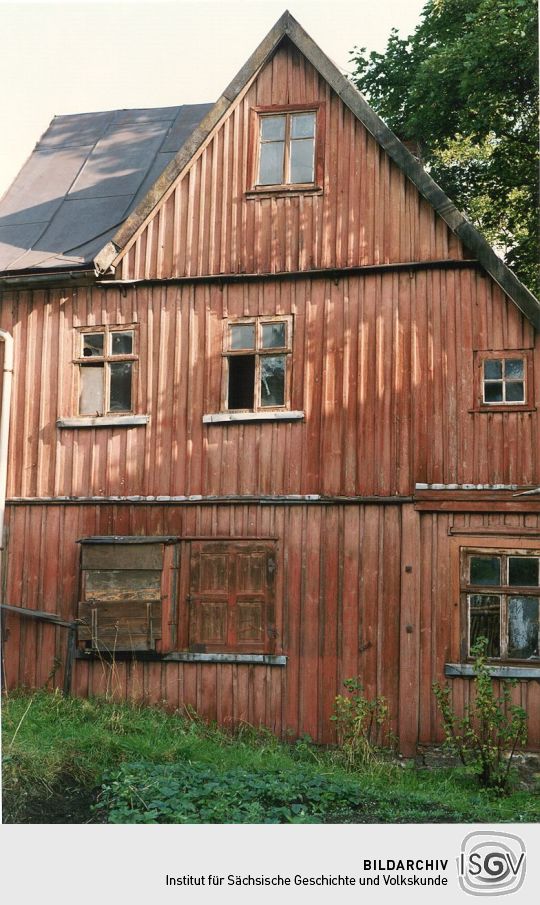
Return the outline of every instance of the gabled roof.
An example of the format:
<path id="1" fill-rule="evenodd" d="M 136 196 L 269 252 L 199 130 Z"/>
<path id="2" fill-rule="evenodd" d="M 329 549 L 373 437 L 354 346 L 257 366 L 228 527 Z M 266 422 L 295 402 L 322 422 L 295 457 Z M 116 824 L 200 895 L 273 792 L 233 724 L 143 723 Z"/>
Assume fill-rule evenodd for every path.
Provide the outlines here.
<path id="1" fill-rule="evenodd" d="M 32 255 L 8 263 L 11 268 L 61 267 L 78 260 L 77 255 L 84 254 L 84 263 L 92 256 L 97 272 L 105 273 L 116 260 L 174 182 L 186 169 L 201 145 L 227 112 L 231 105 L 264 65 L 284 39 L 288 38 L 308 60 L 408 178 L 470 251 L 474 257 L 501 287 L 536 328 L 540 330 L 540 303 L 496 254 L 480 233 L 455 206 L 414 157 L 379 117 L 359 92 L 302 28 L 287 10 L 263 40 L 213 106 L 201 105 L 195 108 L 167 108 L 171 111 L 200 110 L 198 125 L 191 118 L 191 130 L 179 131 L 178 150 L 150 188 L 152 174 L 147 171 L 147 178 L 142 179 L 114 225 L 110 216 L 104 230 L 95 222 L 92 237 L 81 245 L 66 249 L 59 259 L 50 251 L 46 265 Z M 2 240 L 2 226 L 16 230 L 17 220 L 3 224 L 3 201 L 0 205 L 0 244 Z M 103 200 L 92 196 L 96 211 L 102 209 Z M 165 156 L 152 169 L 154 176 L 166 160 Z M 115 115 L 123 113 L 157 113 L 161 111 L 118 111 Z M 129 172 L 120 172 L 111 178 L 120 179 L 129 176 Z M 48 230 L 37 239 L 42 249 Z M 13 197 L 12 192 L 19 182 L 20 176 L 4 200 Z M 36 225 L 27 219 L 26 228 Z M 96 217 L 96 212 L 88 210 L 89 215 Z"/>
<path id="2" fill-rule="evenodd" d="M 153 109 L 124 110 L 55 117 L 15 180 L 0 202 L 0 271 L 42 270 L 92 266 L 94 258 L 139 203 L 196 126 L 213 105 L 202 104 Z"/>

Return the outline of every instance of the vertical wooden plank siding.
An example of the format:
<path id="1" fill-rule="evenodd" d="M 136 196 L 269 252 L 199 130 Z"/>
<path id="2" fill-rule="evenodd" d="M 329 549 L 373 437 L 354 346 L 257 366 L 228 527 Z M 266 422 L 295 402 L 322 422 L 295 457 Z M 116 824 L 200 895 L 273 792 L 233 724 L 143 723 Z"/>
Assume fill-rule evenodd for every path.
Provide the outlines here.
<path id="1" fill-rule="evenodd" d="M 505 536 L 507 517 L 503 514 L 470 515 L 415 512 L 412 505 L 257 506 L 252 505 L 189 507 L 129 505 L 116 506 L 9 506 L 10 533 L 8 599 L 19 605 L 49 610 L 69 619 L 76 617 L 79 579 L 77 538 L 103 532 L 105 524 L 121 524 L 124 533 L 232 536 L 242 538 L 269 536 L 277 537 L 276 609 L 278 630 L 277 653 L 286 653 L 287 666 L 158 662 L 75 662 L 74 690 L 81 695 L 103 694 L 164 705 L 173 709 L 195 708 L 202 716 L 229 726 L 241 720 L 268 727 L 281 735 L 307 733 L 322 742 L 333 741 L 332 707 L 345 679 L 358 675 L 369 696 L 384 695 L 389 704 L 392 725 L 404 753 L 411 753 L 417 745 L 442 739 L 431 683 L 444 677 L 444 663 L 459 661 L 459 546 L 484 545 L 487 538 L 449 536 L 449 527 L 479 523 L 502 532 L 490 545 L 516 544 Z M 64 629 L 40 628 L 11 614 L 7 618 L 6 664 L 8 684 L 36 686 L 62 686 L 66 638 Z M 535 681 L 518 683 L 520 699 L 529 708 L 529 745 L 540 747 L 540 705 Z M 469 679 L 453 679 L 453 697 L 459 709 L 468 700 Z M 514 515 L 515 524 L 540 528 L 540 516 Z M 46 560 L 23 572 L 22 562 L 32 563 L 36 543 Z M 63 551 L 60 558 L 45 555 L 48 549 Z M 44 633 L 56 634 L 56 646 Z"/>
<path id="2" fill-rule="evenodd" d="M 63 290 L 12 293 L 6 300 L 3 324 L 15 334 L 16 368 L 13 399 L 14 427 L 10 439 L 9 497 L 64 496 L 295 493 L 387 495 L 410 493 L 416 482 L 540 484 L 536 408 L 517 412 L 474 412 L 475 352 L 496 344 L 484 335 L 483 322 L 488 318 L 500 324 L 497 348 L 510 350 L 539 349 L 531 325 L 492 282 L 477 271 L 425 272 L 241 284 Z M 289 424 L 203 425 L 201 414 L 219 412 L 221 406 L 223 329 L 227 317 L 264 314 L 293 315 L 291 408 L 305 413 L 304 421 Z M 73 364 L 74 333 L 82 325 L 136 323 L 139 362 L 135 412 L 149 416 L 148 426 L 58 430 L 55 420 L 76 414 L 77 366 Z M 534 392 L 540 394 L 540 369 L 536 367 Z"/>
<path id="3" fill-rule="evenodd" d="M 339 267 L 404 261 L 467 257 L 459 242 L 379 145 L 297 49 L 285 41 L 248 89 L 234 104 L 190 164 L 154 210 L 147 225 L 138 231 L 122 258 L 118 274 L 124 279 L 227 273 L 293 271 L 325 267 Z M 255 176 L 247 164 L 254 151 L 248 147 L 254 138 L 253 108 L 283 104 L 324 104 L 324 167 L 323 192 L 290 194 L 266 192 L 262 198 L 250 194 Z M 174 230 L 170 222 L 174 210 Z"/>

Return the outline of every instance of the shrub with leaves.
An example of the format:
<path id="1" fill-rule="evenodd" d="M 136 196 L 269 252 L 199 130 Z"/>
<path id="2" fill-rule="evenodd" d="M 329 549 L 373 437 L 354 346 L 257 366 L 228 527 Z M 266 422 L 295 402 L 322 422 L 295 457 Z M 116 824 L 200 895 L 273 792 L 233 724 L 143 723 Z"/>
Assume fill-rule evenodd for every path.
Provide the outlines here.
<path id="1" fill-rule="evenodd" d="M 487 640 L 481 637 L 471 649 L 471 653 L 474 658 L 474 686 L 470 704 L 466 705 L 462 718 L 455 713 L 451 700 L 451 688 L 434 682 L 433 689 L 442 717 L 447 746 L 458 756 L 463 764 L 473 768 L 482 787 L 504 792 L 508 789 L 511 773 L 512 760 L 517 747 L 525 743 L 527 736 L 527 717 L 524 709 L 512 703 L 511 692 L 516 683 L 511 680 L 502 680 L 500 697 L 495 694 L 486 655 Z"/>
<path id="2" fill-rule="evenodd" d="M 330 719 L 336 724 L 339 751 L 345 766 L 352 769 L 372 763 L 381 744 L 384 724 L 387 722 L 389 713 L 385 698 L 381 696 L 371 699 L 365 697 L 363 687 L 358 678 L 349 678 L 343 682 L 348 694 L 336 696 L 334 712 Z"/>

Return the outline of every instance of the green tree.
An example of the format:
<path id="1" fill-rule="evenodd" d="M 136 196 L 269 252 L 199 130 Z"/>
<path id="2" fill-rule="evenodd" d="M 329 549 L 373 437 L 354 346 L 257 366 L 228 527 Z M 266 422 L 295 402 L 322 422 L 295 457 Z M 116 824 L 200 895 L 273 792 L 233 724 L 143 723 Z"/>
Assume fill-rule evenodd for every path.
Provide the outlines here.
<path id="1" fill-rule="evenodd" d="M 356 47 L 352 50 L 353 81 L 399 138 L 418 143 L 422 161 L 437 182 L 500 252 L 524 283 L 538 293 L 540 286 L 538 235 L 538 0 L 428 0 L 423 10 L 421 22 L 414 34 L 403 40 L 393 29 L 383 54 Z"/>

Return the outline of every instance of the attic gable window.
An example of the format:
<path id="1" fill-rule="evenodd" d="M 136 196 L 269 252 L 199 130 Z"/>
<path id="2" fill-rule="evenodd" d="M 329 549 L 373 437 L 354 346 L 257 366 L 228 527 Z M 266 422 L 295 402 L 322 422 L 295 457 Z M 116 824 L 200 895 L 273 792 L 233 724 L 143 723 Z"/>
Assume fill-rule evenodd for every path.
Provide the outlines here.
<path id="1" fill-rule="evenodd" d="M 112 414 L 127 414 L 134 411 L 134 373 L 137 360 L 135 353 L 135 327 L 104 326 L 95 328 L 82 328 L 77 337 L 78 347 L 75 360 L 78 371 L 78 406 L 77 410 L 79 415 L 101 416 Z"/>
<path id="2" fill-rule="evenodd" d="M 315 190 L 322 184 L 322 105 L 304 106 L 268 107 L 255 108 L 251 160 L 251 183 L 254 192 L 292 189 Z"/>

